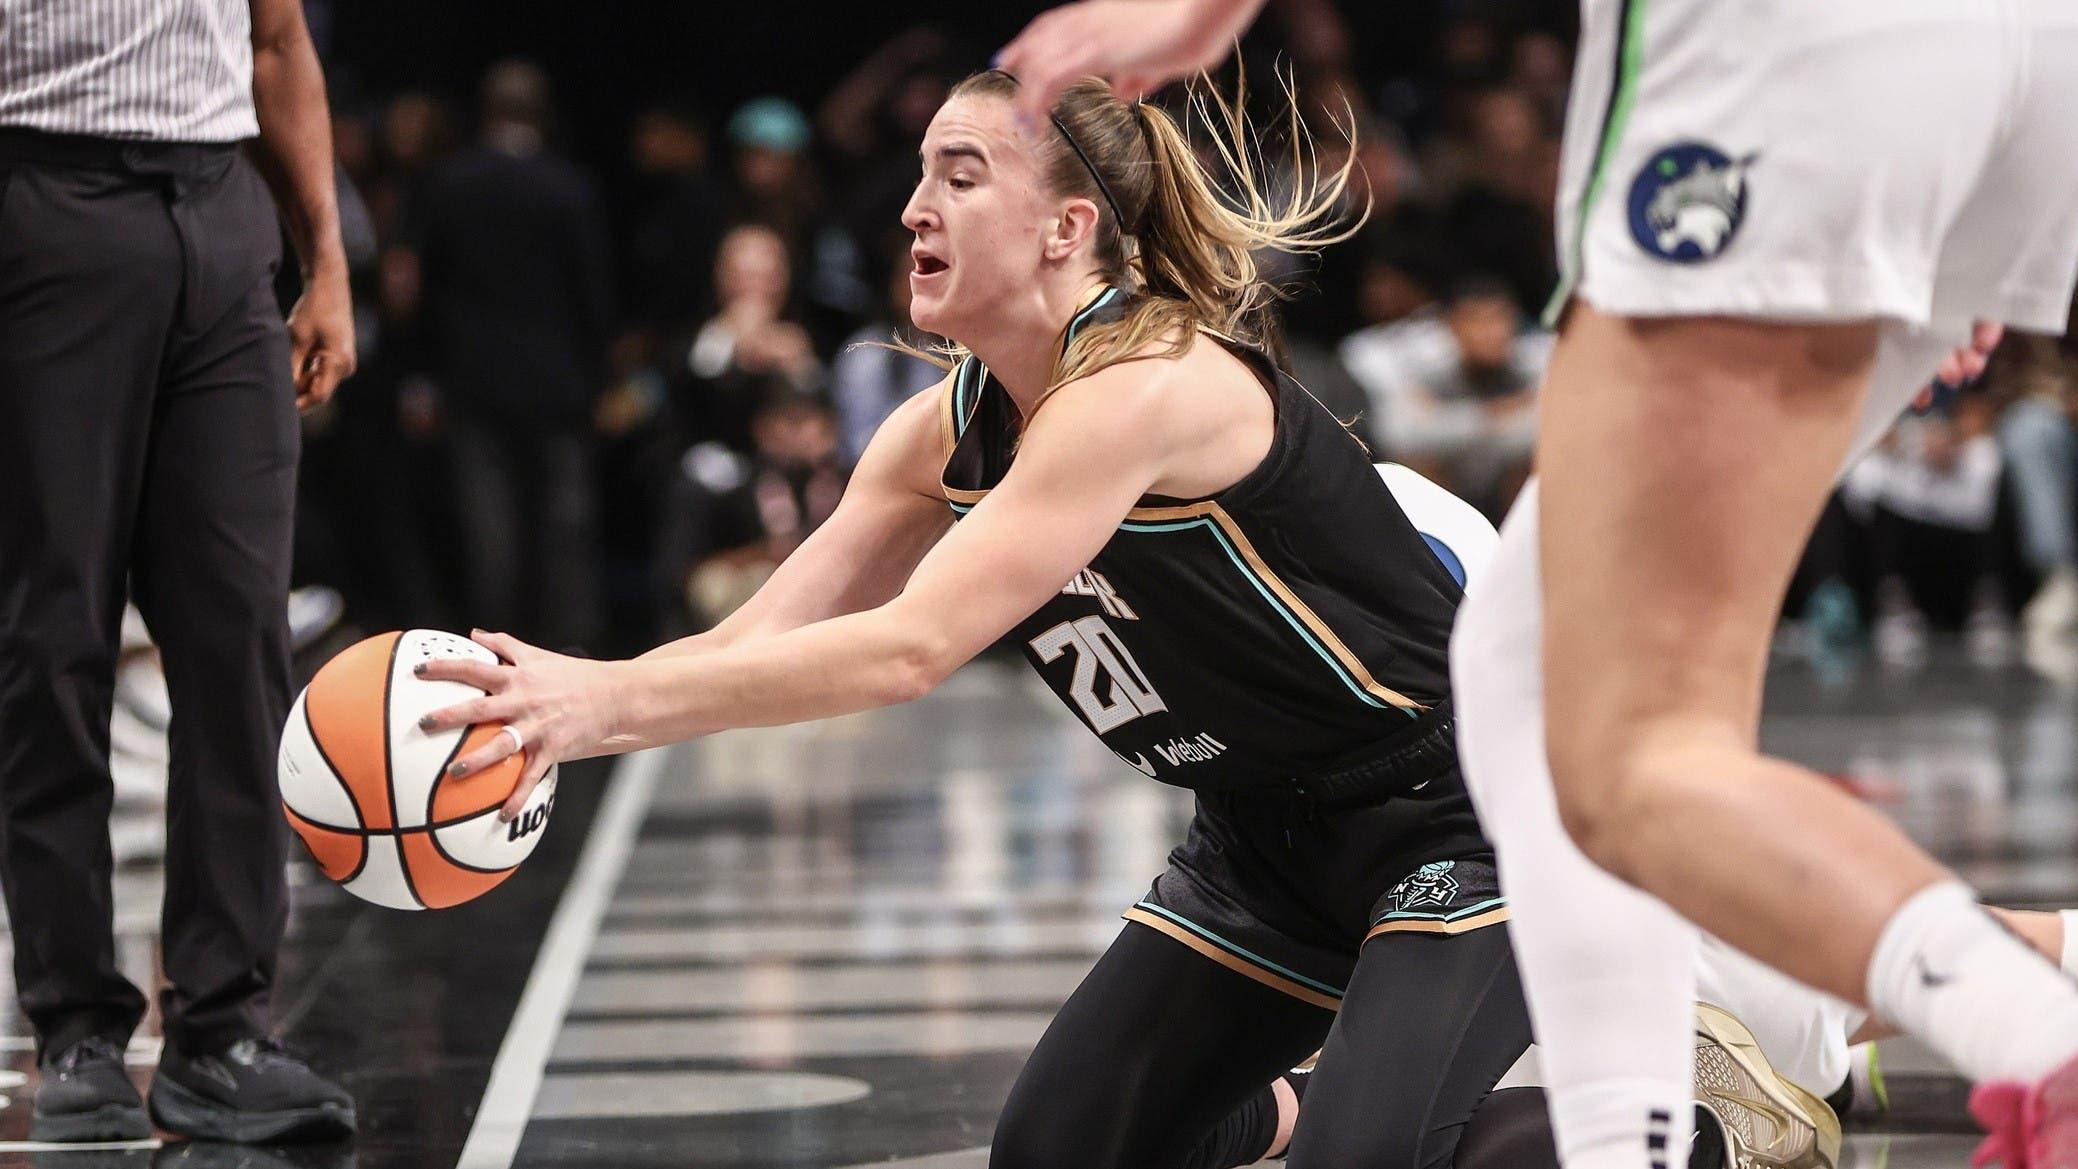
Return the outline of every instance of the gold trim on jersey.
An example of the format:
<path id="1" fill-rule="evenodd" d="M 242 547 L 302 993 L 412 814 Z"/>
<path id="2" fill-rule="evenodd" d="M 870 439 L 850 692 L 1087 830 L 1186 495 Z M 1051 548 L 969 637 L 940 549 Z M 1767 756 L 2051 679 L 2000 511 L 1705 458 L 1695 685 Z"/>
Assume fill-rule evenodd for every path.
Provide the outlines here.
<path id="1" fill-rule="evenodd" d="M 1323 643 L 1366 691 L 1396 707 L 1407 710 L 1425 710 L 1422 705 L 1377 681 L 1365 665 L 1312 609 L 1267 564 L 1229 513 L 1214 500 L 1178 506 L 1132 509 L 1126 518 L 1131 522 L 1160 522 L 1208 518 L 1217 523 L 1252 570 Z"/>
<path id="2" fill-rule="evenodd" d="M 1395 708 L 1410 712 L 1424 711 L 1428 708 L 1376 680 L 1362 661 L 1263 559 L 1235 521 L 1215 500 L 1175 506 L 1130 509 L 1125 522 L 1165 522 L 1207 520 L 1216 523 L 1250 570 L 1315 637 L 1365 692 Z M 951 504 L 974 506 L 983 500 L 989 492 L 952 488 L 941 481 L 941 490 Z"/>
<path id="3" fill-rule="evenodd" d="M 1340 1000 L 1292 981 L 1246 960 L 1193 933 L 1177 923 L 1136 907 L 1125 911 L 1122 915 L 1125 920 L 1148 926 L 1176 940 L 1204 956 L 1237 973 L 1306 1003 L 1332 1012 L 1339 1010 Z"/>
<path id="4" fill-rule="evenodd" d="M 1418 933 L 1442 935 L 1456 935 L 1508 921 L 1510 914 L 1509 907 L 1503 906 L 1487 912 L 1455 921 L 1412 919 L 1389 920 L 1372 927 L 1365 936 L 1365 941 L 1390 933 Z"/>

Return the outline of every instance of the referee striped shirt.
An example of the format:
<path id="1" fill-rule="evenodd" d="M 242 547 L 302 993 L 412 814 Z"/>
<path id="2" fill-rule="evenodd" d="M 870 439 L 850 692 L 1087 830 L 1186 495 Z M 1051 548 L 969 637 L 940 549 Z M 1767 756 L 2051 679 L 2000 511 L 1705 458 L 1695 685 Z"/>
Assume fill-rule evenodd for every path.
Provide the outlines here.
<path id="1" fill-rule="evenodd" d="M 177 142 L 232 142 L 258 134 L 253 97 L 250 0 L 0 0 L 0 126 L 113 138 Z"/>

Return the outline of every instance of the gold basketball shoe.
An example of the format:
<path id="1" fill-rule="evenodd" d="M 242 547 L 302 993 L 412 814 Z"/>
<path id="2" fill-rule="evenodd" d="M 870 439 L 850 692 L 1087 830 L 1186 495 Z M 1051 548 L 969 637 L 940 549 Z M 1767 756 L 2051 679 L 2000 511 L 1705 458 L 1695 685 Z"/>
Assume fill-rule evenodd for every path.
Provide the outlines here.
<path id="1" fill-rule="evenodd" d="M 1695 1089 L 1699 1106 L 1718 1122 L 1724 1137 L 1724 1169 L 1836 1169 L 1842 1145 L 1841 1124 L 1830 1105 L 1776 1072 L 1747 1028 L 1733 1014 L 1708 1004 L 1698 1003 L 1694 1057 Z"/>

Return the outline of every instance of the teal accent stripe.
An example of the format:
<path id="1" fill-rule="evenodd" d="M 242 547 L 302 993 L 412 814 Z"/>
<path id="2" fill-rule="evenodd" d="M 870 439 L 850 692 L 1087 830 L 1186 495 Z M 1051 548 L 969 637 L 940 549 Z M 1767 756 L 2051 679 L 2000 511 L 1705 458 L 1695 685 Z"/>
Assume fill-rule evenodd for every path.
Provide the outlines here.
<path id="1" fill-rule="evenodd" d="M 988 376 L 986 366 L 970 354 L 962 363 L 956 377 L 954 407 L 956 439 L 962 436 L 980 399 L 980 395 Z M 1111 303 L 1123 294 L 1116 286 L 1108 288 L 1092 303 L 1077 313 L 1068 326 L 1062 348 L 1072 343 L 1078 331 L 1097 310 Z"/>
<path id="2" fill-rule="evenodd" d="M 1446 913 L 1423 913 L 1408 911 L 1396 911 L 1378 918 L 1374 925 L 1397 920 L 1429 920 L 1449 922 L 1506 906 L 1506 897 L 1495 897 L 1464 908 Z"/>
<path id="3" fill-rule="evenodd" d="M 1344 989 L 1309 978 L 1239 946 L 1163 907 L 1142 900 L 1134 907 L 1153 913 L 1182 927 L 1228 952 L 1301 985 L 1338 999 L 1344 996 Z"/>
<path id="4" fill-rule="evenodd" d="M 1554 329 L 1582 276 L 1587 225 L 1607 176 L 1607 172 L 1633 106 L 1642 69 L 1646 0 L 1624 0 L 1617 37 L 1617 68 L 1591 174 L 1579 209 L 1572 249 L 1558 288 L 1542 314 L 1545 327 Z"/>
<path id="5" fill-rule="evenodd" d="M 1368 705 L 1382 709 L 1398 709 L 1372 695 L 1351 675 L 1340 661 L 1317 640 L 1313 634 L 1263 582 L 1240 555 L 1226 535 L 1209 517 L 1189 521 L 1156 524 L 1127 522 L 1120 525 L 1121 530 L 1140 532 L 1166 532 L 1201 527 L 1209 531 L 1235 566 L 1263 598 L 1330 668 L 1352 693 Z M 1410 717 L 1419 716 L 1408 710 Z"/>
<path id="6" fill-rule="evenodd" d="M 1223 531 L 1210 518 L 1202 517 L 1186 521 L 1153 523 L 1125 521 L 1118 525 L 1119 530 L 1140 533 L 1161 533 L 1203 528 L 1209 531 L 1235 566 L 1262 597 L 1324 662 L 1359 700 L 1377 709 L 1399 709 L 1371 694 L 1257 575 L 1241 556 Z M 1078 315 L 1068 328 L 1068 340 L 1072 342 L 1075 330 L 1094 312 L 1122 294 L 1116 287 L 1111 287 Z M 956 380 L 955 389 L 956 425 L 963 434 L 966 417 L 960 411 L 964 386 Z M 974 505 L 948 501 L 952 511 L 963 516 L 972 512 Z M 985 384 L 986 372 L 977 360 L 970 363 L 982 373 L 974 381 Z M 1420 717 L 1416 710 L 1402 710 L 1410 718 Z"/>
<path id="7" fill-rule="evenodd" d="M 1362 687 L 1335 656 L 1319 643 L 1312 633 L 1253 572 L 1214 522 L 1207 517 L 1194 520 L 1164 523 L 1121 522 L 1119 530 L 1140 533 L 1159 533 L 1201 528 L 1209 530 L 1237 568 L 1263 598 L 1328 666 L 1353 694 L 1368 705 L 1382 709 L 1399 709 L 1378 699 Z M 969 514 L 975 506 L 948 501 L 950 508 L 960 515 Z M 1420 717 L 1416 711 L 1404 710 L 1410 718 Z"/>
<path id="8" fill-rule="evenodd" d="M 1074 341 L 1077 332 L 1097 310 L 1109 304 L 1120 295 L 1120 290 L 1114 286 L 1108 288 L 1094 301 L 1074 317 L 1067 329 L 1063 344 L 1064 349 Z"/>
<path id="9" fill-rule="evenodd" d="M 971 383 L 977 380 L 970 375 L 980 367 L 980 363 L 970 355 L 961 364 L 955 377 L 953 410 L 955 421 L 956 439 L 962 436 L 971 418 L 972 408 L 967 401 Z"/>

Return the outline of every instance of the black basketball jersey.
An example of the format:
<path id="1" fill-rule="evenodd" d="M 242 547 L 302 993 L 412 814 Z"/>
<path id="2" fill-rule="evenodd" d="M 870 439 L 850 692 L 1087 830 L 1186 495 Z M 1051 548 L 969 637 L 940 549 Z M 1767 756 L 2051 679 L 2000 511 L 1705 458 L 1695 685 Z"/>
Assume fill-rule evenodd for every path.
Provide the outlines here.
<path id="1" fill-rule="evenodd" d="M 1274 394 L 1275 437 L 1262 462 L 1232 487 L 1202 500 L 1144 496 L 1095 559 L 1013 632 L 1038 672 L 1115 753 L 1157 780 L 1198 789 L 1234 789 L 1301 775 L 1389 736 L 1448 694 L 1447 639 L 1462 589 L 1398 506 L 1362 447 L 1317 400 L 1256 350 L 1231 344 Z M 941 487 L 955 512 L 968 513 L 1008 472 L 1021 422 L 1017 407 L 980 362 L 971 356 L 956 369 L 943 406 L 952 444 Z M 1079 313 L 1067 332 L 1119 314 L 1127 297 L 1114 287 Z"/>

